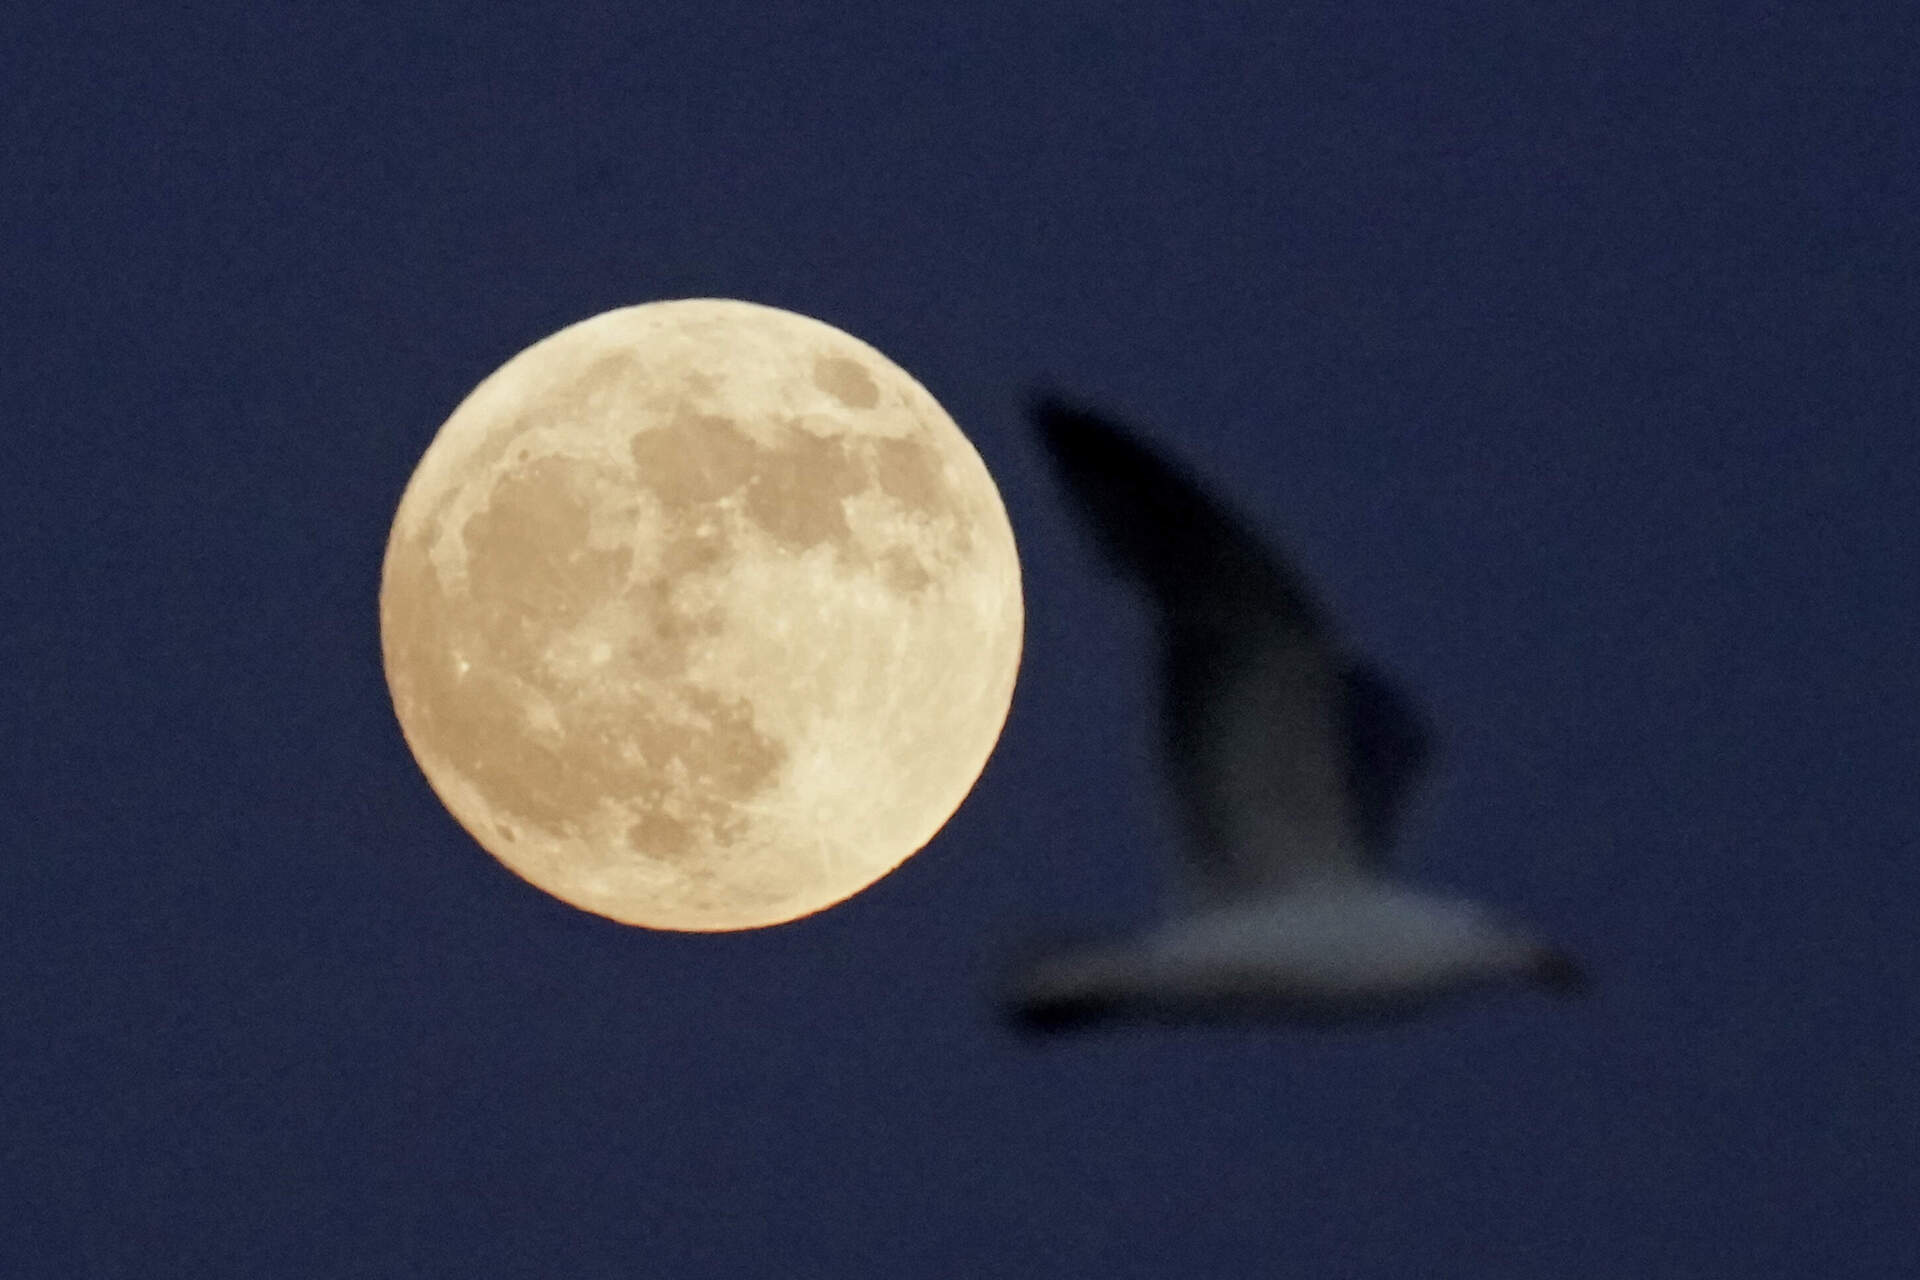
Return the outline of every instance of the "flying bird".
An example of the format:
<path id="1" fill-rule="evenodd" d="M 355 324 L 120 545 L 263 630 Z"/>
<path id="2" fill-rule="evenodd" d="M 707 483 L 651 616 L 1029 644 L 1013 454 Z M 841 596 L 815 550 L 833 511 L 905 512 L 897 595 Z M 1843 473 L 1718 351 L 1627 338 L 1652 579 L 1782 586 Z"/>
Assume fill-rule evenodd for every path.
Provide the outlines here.
<path id="1" fill-rule="evenodd" d="M 1458 994 L 1507 984 L 1569 995 L 1584 991 L 1587 980 L 1575 957 L 1533 927 L 1479 903 L 1417 887 L 1399 877 L 1389 858 L 1403 809 L 1431 754 L 1432 735 L 1420 710 L 1394 682 L 1344 645 L 1325 608 L 1293 565 L 1179 468 L 1097 413 L 1042 393 L 1031 410 L 1054 467 L 1107 559 L 1147 596 L 1156 619 L 1160 657 L 1162 750 L 1183 829 L 1176 904 L 1159 924 L 1128 937 L 1052 947 L 1017 964 L 1002 993 L 1004 1013 L 1018 1026 L 1040 1032 L 1100 1022 L 1261 1020 L 1324 1024 L 1410 1015 Z"/>

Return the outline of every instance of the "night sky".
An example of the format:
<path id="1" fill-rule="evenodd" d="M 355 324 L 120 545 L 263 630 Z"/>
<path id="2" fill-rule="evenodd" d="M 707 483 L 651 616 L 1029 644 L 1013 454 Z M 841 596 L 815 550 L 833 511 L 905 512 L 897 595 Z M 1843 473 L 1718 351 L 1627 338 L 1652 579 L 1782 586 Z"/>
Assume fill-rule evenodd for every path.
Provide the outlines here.
<path id="1" fill-rule="evenodd" d="M 1755 3 L 941 4 L 333 5 L 256 0 L 232 6 L 25 4 L 0 27 L 0 1276 L 82 1277 L 1896 1277 L 1920 1274 L 1919 720 L 1920 516 L 1920 21 L 1905 7 Z M 1028 642 L 1007 731 L 972 797 L 922 854 L 842 907 L 767 932 L 647 933 L 568 908 L 501 869 L 444 811 L 402 742 L 380 666 L 376 593 L 388 526 L 414 463 L 461 397 L 526 344 L 606 308 L 686 295 L 747 298 L 819 317 L 877 346 L 941 399 L 994 471 L 1022 548 Z M 1154 910 L 1169 822 L 1154 756 L 1147 621 L 1077 527 L 1020 411 L 1041 380 L 1134 419 L 1300 557 L 1358 644 L 1420 694 L 1442 742 L 1404 854 L 1417 876 L 1533 917 L 1585 957 L 1598 989 L 1581 1005 L 1514 993 L 1392 1029 L 1121 1031 L 1032 1045 L 999 1028 L 985 993 L 1007 950 L 1057 926 L 1134 922 Z"/>

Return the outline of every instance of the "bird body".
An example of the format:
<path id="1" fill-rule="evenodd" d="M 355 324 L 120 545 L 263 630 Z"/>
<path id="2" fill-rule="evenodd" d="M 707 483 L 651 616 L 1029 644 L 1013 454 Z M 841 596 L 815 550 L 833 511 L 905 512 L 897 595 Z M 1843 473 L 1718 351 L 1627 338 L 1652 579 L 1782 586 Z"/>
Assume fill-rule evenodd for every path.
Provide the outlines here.
<path id="1" fill-rule="evenodd" d="M 1183 826 L 1179 901 L 1163 922 L 1128 937 L 1050 949 L 1019 968 L 1007 993 L 1007 1013 L 1022 1026 L 1042 1030 L 1110 1020 L 1209 1021 L 1255 1018 L 1324 1023 L 1413 1013 L 1449 996 L 1500 983 L 1525 983 L 1568 994 L 1584 984 L 1577 962 L 1534 930 L 1476 902 L 1415 888 L 1392 872 L 1389 856 L 1405 804 L 1429 757 L 1431 734 L 1413 701 L 1376 668 L 1351 653 L 1300 574 L 1180 470 L 1103 418 L 1049 397 L 1033 409 L 1052 460 L 1109 560 L 1145 590 L 1156 620 L 1162 663 L 1162 747 Z"/>
<path id="2" fill-rule="evenodd" d="M 1569 961 L 1552 945 L 1503 924 L 1477 903 L 1383 881 L 1333 882 L 1280 895 L 1174 915 L 1147 931 L 1108 943 L 1055 950 L 1025 970 L 1017 992 L 1018 1017 L 1032 1028 L 1053 1028 L 1103 1021 L 1219 1021 L 1249 1018 L 1321 1023 L 1410 1015 L 1440 1001 L 1507 978 L 1560 976 L 1568 987 L 1578 983 Z"/>

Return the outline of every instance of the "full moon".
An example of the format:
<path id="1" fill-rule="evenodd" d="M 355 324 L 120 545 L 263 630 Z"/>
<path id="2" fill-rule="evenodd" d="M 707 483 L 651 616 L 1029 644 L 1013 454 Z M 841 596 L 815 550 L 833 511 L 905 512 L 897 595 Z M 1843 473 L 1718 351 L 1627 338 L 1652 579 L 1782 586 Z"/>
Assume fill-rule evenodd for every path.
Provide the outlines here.
<path id="1" fill-rule="evenodd" d="M 1016 544 L 995 484 L 969 441 L 921 384 L 870 346 L 819 320 L 741 300 L 686 299 L 622 308 L 574 324 L 524 350 L 483 381 L 440 427 L 405 489 L 387 544 L 379 603 L 385 676 L 405 739 L 437 796 L 478 843 L 523 879 L 570 904 L 628 924 L 675 930 L 741 930 L 795 919 L 855 895 L 927 844 L 972 790 L 1008 715 L 1022 644 L 1023 610 Z"/>

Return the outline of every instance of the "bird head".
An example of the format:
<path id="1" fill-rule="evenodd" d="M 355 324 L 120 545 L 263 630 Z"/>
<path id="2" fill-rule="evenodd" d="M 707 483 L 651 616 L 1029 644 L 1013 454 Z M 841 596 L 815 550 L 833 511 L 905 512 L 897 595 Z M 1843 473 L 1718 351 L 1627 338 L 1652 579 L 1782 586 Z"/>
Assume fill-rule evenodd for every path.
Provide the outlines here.
<path id="1" fill-rule="evenodd" d="M 1591 989 L 1591 982 L 1586 969 L 1570 951 L 1556 944 L 1536 941 L 1528 950 L 1523 974 L 1530 984 L 1556 997 L 1569 998 L 1587 995 Z"/>

